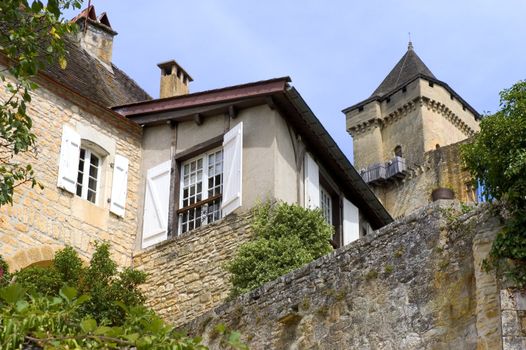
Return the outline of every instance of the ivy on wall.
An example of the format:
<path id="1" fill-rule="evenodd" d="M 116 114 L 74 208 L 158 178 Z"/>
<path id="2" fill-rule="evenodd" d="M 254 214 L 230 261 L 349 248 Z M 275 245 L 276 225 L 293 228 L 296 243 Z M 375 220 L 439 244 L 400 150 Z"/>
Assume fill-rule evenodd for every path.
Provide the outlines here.
<path id="1" fill-rule="evenodd" d="M 508 278 L 517 286 L 522 287 L 526 286 L 526 81 L 520 81 L 508 89 L 503 90 L 500 94 L 500 110 L 494 114 L 485 116 L 480 123 L 481 131 L 474 137 L 473 142 L 462 147 L 462 155 L 465 163 L 472 176 L 484 185 L 484 195 L 505 205 L 511 215 L 503 230 L 498 234 L 493 244 L 489 257 L 486 261 L 486 267 L 490 268 L 494 267 Z"/>

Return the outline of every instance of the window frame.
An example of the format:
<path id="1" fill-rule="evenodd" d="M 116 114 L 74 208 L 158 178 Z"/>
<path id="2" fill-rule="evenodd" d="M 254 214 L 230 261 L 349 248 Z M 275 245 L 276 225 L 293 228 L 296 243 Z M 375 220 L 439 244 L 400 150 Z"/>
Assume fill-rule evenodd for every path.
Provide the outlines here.
<path id="1" fill-rule="evenodd" d="M 325 188 L 325 187 L 320 185 L 320 208 L 322 212 L 322 214 L 326 220 L 330 225 L 333 225 L 333 199 L 331 195 Z"/>
<path id="2" fill-rule="evenodd" d="M 321 208 L 321 194 L 323 189 L 329 197 L 331 201 L 331 205 L 332 209 L 331 214 L 331 221 L 330 225 L 334 227 L 334 234 L 331 243 L 335 249 L 336 248 L 341 247 L 343 242 L 343 224 L 342 201 L 341 194 L 339 189 L 328 174 L 323 167 L 319 166 L 319 177 L 320 199 L 320 210 Z"/>
<path id="3" fill-rule="evenodd" d="M 214 149 L 222 148 L 224 134 L 221 134 L 208 140 L 193 146 L 183 151 L 176 153 L 173 157 L 172 167 L 173 175 L 171 178 L 171 198 L 169 206 L 169 211 L 168 236 L 175 237 L 180 236 L 179 210 L 181 209 L 180 205 L 181 203 L 180 199 L 182 191 L 181 180 L 182 168 L 182 164 L 188 161 Z"/>
<path id="4" fill-rule="evenodd" d="M 102 171 L 103 166 L 104 168 L 104 157 L 98 152 L 88 145 L 81 144 L 79 151 L 79 166 L 81 161 L 83 162 L 82 179 L 82 183 L 78 183 L 78 176 L 80 172 L 80 167 L 78 167 L 77 174 L 77 179 L 75 195 L 80 198 L 85 200 L 97 206 L 101 195 Z M 96 157 L 98 161 L 96 179 L 95 190 L 91 190 L 96 194 L 94 199 L 92 202 L 88 197 L 88 193 L 91 189 L 89 188 L 90 172 L 90 168 L 92 165 L 91 160 L 91 156 Z M 77 193 L 79 184 L 81 189 L 81 193 L 79 196 Z M 81 157 L 81 153 L 83 150 L 85 154 L 83 160 Z M 89 159 L 89 161 L 85 160 Z"/>
<path id="5" fill-rule="evenodd" d="M 179 172 L 179 191 L 178 208 L 176 211 L 178 219 L 177 231 L 177 235 L 180 235 L 218 220 L 221 218 L 221 209 L 220 209 L 223 192 L 223 178 L 224 169 L 223 167 L 223 147 L 215 147 L 205 151 L 199 155 L 195 156 L 192 158 L 181 161 Z M 202 158 L 202 165 L 201 169 L 202 173 L 201 182 L 201 200 L 183 207 L 184 179 L 184 166 L 197 161 Z M 215 201 L 219 201 L 219 217 L 216 219 L 208 222 L 209 218 L 208 212 L 205 216 L 201 212 L 201 221 L 199 226 L 182 232 L 183 225 L 183 221 L 181 218 L 184 212 L 201 207 L 202 208 Z M 209 165 L 210 156 L 219 152 L 221 152 L 221 175 L 220 194 L 209 196 L 209 188 L 208 183 L 210 178 L 209 175 Z"/>

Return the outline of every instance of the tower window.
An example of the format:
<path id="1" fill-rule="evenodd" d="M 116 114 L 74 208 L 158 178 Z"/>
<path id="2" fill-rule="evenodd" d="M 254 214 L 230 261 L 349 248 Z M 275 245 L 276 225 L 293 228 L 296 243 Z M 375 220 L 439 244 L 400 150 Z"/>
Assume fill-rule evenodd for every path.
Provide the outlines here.
<path id="1" fill-rule="evenodd" d="M 402 91 L 404 94 L 407 90 L 408 89 L 404 86 L 402 89 Z"/>
<path id="2" fill-rule="evenodd" d="M 386 100 L 386 103 L 389 103 L 391 99 L 390 98 L 389 96 Z"/>
<path id="3" fill-rule="evenodd" d="M 394 149 L 395 156 L 402 157 L 402 147 L 399 145 L 397 145 Z"/>
<path id="4" fill-rule="evenodd" d="M 163 70 L 163 75 L 166 76 L 170 75 L 171 73 L 171 67 L 165 67 Z"/>
<path id="5" fill-rule="evenodd" d="M 361 105 L 358 109 L 358 112 L 362 112 L 364 109 L 363 105 L 362 107 Z"/>
<path id="6" fill-rule="evenodd" d="M 430 87 L 433 87 L 434 85 L 434 83 L 430 81 L 429 84 Z"/>

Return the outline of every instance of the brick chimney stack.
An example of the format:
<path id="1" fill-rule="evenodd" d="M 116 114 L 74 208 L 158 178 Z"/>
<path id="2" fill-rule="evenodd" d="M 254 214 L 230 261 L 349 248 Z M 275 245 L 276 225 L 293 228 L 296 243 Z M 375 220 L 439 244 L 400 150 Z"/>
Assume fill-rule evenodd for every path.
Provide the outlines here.
<path id="1" fill-rule="evenodd" d="M 174 60 L 170 60 L 170 61 L 159 63 L 158 66 L 161 70 L 160 89 L 160 98 L 174 97 L 175 96 L 185 95 L 189 93 L 189 83 L 193 80 L 191 76 Z"/>
<path id="2" fill-rule="evenodd" d="M 78 35 L 81 47 L 92 56 L 99 60 L 106 68 L 112 71 L 112 55 L 113 39 L 118 33 L 113 30 L 109 21 L 107 14 L 104 12 L 97 18 L 94 6 L 90 5 L 71 21 L 77 23 L 80 28 Z"/>

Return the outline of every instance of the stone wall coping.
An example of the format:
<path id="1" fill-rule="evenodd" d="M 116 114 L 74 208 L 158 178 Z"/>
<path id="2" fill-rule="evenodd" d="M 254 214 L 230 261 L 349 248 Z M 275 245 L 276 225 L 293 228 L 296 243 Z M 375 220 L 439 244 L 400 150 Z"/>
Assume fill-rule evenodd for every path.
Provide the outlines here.
<path id="1" fill-rule="evenodd" d="M 452 209 L 456 210 L 457 212 L 461 210 L 461 203 L 457 200 L 440 200 L 431 203 L 407 216 L 396 221 L 364 237 L 345 246 L 339 248 L 330 253 L 315 260 L 308 264 L 263 285 L 232 300 L 226 302 L 193 320 L 188 320 L 188 323 L 198 322 L 202 319 L 209 317 L 211 313 L 216 315 L 220 315 L 233 306 L 240 304 L 244 305 L 265 295 L 270 290 L 277 286 L 290 284 L 301 276 L 308 275 L 308 271 L 320 269 L 324 265 L 331 262 L 335 259 L 339 259 L 346 252 L 355 249 L 361 245 L 371 245 L 379 238 L 391 232 L 395 231 L 399 227 L 416 222 L 427 216 L 436 215 L 444 216 L 446 211 Z M 473 206 L 472 210 L 455 218 L 461 223 L 469 220 L 488 210 L 489 203 L 483 203 Z"/>
<path id="2" fill-rule="evenodd" d="M 252 210 L 250 210 L 237 213 L 237 212 L 232 213 L 227 216 L 216 221 L 179 235 L 173 235 L 169 237 L 164 241 L 158 243 L 144 249 L 142 249 L 134 254 L 134 258 L 140 258 L 141 256 L 150 254 L 155 251 L 163 249 L 170 245 L 175 244 L 181 243 L 181 241 L 192 238 L 192 236 L 198 237 L 208 231 L 216 228 L 220 226 L 238 221 L 242 217 L 248 217 L 252 214 Z"/>

